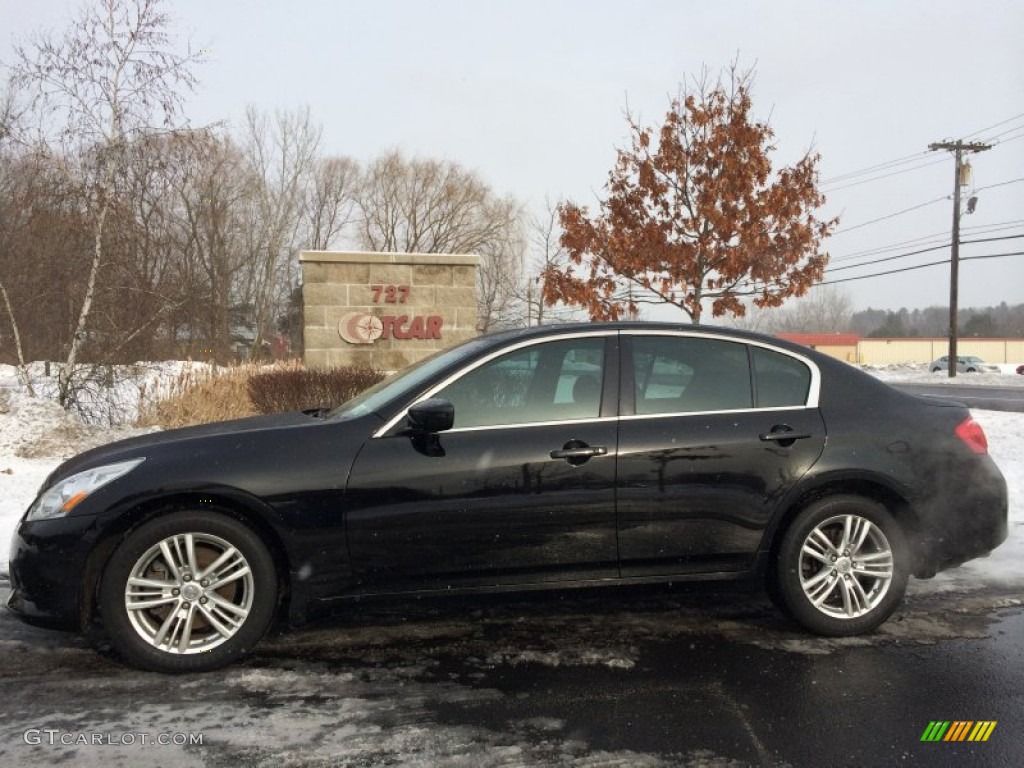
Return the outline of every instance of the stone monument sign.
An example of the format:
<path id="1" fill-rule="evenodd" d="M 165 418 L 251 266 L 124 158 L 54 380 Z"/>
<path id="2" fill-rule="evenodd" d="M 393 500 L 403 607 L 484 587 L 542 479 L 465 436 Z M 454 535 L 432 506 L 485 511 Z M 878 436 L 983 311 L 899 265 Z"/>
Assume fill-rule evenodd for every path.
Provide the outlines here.
<path id="1" fill-rule="evenodd" d="M 367 366 L 386 371 L 397 371 L 426 356 L 477 335 L 476 279 L 479 257 L 473 255 L 308 251 L 300 253 L 303 283 L 304 327 L 304 363 L 309 367 Z"/>

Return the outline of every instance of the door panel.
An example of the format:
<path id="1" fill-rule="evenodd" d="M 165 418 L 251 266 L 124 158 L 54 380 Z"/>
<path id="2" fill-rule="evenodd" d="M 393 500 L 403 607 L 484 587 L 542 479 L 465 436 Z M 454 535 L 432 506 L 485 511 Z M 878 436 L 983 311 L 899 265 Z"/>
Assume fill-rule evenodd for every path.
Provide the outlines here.
<path id="1" fill-rule="evenodd" d="M 769 522 L 780 500 L 819 457 L 824 445 L 824 428 L 818 409 L 803 409 L 623 419 L 620 429 L 618 515 L 620 552 L 623 576 L 743 570 L 751 566 Z M 811 437 L 792 441 L 761 441 L 760 436 L 783 424 Z"/>
<path id="2" fill-rule="evenodd" d="M 696 334 L 626 335 L 622 390 L 631 398 L 622 404 L 625 415 L 620 423 L 617 502 L 621 572 L 623 576 L 740 571 L 751 567 L 765 531 L 782 498 L 819 457 L 824 447 L 825 428 L 817 407 L 800 407 L 811 395 L 812 371 L 803 362 L 774 350 Z"/>
<path id="3" fill-rule="evenodd" d="M 427 394 L 452 401 L 455 412 L 455 429 L 431 435 L 393 434 L 369 440 L 354 463 L 347 491 L 347 526 L 353 569 L 362 589 L 371 591 L 438 588 L 614 577 L 618 574 L 615 514 L 616 420 L 606 412 L 617 388 L 616 338 L 594 335 L 527 345 L 476 366 L 444 388 Z"/>

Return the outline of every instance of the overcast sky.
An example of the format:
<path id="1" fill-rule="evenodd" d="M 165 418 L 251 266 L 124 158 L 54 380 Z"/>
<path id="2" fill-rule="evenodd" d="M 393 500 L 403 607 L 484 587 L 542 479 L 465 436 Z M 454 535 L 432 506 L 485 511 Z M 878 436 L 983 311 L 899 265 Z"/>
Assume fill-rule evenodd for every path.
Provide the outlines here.
<path id="1" fill-rule="evenodd" d="M 770 120 L 777 135 L 776 165 L 793 163 L 812 145 L 822 154 L 821 173 L 824 182 L 894 160 L 911 159 L 870 174 L 827 183 L 827 215 L 842 215 L 840 230 L 827 244 L 833 263 L 827 279 L 835 280 L 949 258 L 949 248 L 850 269 L 839 268 L 948 242 L 952 211 L 953 161 L 948 153 L 928 153 L 928 143 L 958 138 L 998 142 L 992 150 L 972 156 L 977 212 L 961 217 L 965 240 L 1024 235 L 1024 2 L 960 2 L 813 2 L 571 1 L 369 0 L 176 0 L 168 6 L 179 21 L 182 40 L 212 51 L 200 72 L 201 88 L 188 106 L 192 124 L 240 120 L 247 103 L 263 109 L 309 107 L 324 129 L 323 152 L 350 155 L 363 163 L 394 147 L 413 155 L 451 159 L 475 170 L 499 194 L 511 194 L 540 211 L 546 198 L 595 204 L 618 146 L 626 146 L 625 106 L 647 124 L 658 122 L 679 85 L 706 65 L 716 71 L 738 57 L 742 66 L 756 66 L 755 113 Z M 949 268 L 945 265 L 842 284 L 857 308 L 923 307 L 949 302 Z M 1024 302 L 1024 255 L 966 261 L 961 265 L 961 307 Z M 41 27 L 64 27 L 78 1 L 0 0 L 0 61 L 11 61 L 10 41 Z M 1023 252 L 1024 238 L 965 245 L 961 256 Z"/>

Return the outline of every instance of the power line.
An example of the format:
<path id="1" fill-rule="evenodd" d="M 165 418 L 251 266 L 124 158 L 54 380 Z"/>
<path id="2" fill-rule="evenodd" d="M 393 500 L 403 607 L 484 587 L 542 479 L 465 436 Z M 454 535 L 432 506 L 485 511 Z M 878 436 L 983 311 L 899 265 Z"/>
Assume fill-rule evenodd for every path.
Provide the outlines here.
<path id="1" fill-rule="evenodd" d="M 909 257 L 943 249 L 951 246 L 949 241 L 937 245 L 888 257 L 832 268 L 827 267 L 826 270 L 832 272 L 859 268 L 874 264 L 897 260 Z M 987 238 L 982 238 L 971 240 L 961 240 L 960 245 L 966 245 L 1024 238 L 1024 234 Z"/>
<path id="2" fill-rule="evenodd" d="M 828 186 L 835 183 L 860 176 L 887 170 L 891 168 L 921 160 L 923 155 L 927 155 L 927 151 L 909 155 L 857 170 L 844 173 L 821 181 L 820 186 Z M 969 134 L 963 138 L 970 138 L 1015 121 L 1024 118 L 1024 112 Z M 1019 127 L 1010 129 L 999 135 L 1018 130 Z"/>
<path id="3" fill-rule="evenodd" d="M 899 249 L 906 246 L 925 245 L 937 238 L 945 239 L 947 235 L 946 231 L 940 231 L 883 246 L 879 246 L 846 254 L 840 257 L 834 258 L 830 261 L 844 261 L 863 256 L 879 254 Z M 964 227 L 963 230 L 978 234 L 1014 229 L 1024 224 L 1024 218 L 968 227 Z"/>
<path id="4" fill-rule="evenodd" d="M 898 250 L 907 246 L 916 247 L 923 247 L 940 244 L 939 242 L 949 245 L 948 235 L 944 231 L 934 234 L 920 237 L 898 243 L 846 254 L 830 258 L 830 263 L 837 263 L 855 260 L 863 257 L 877 255 Z M 961 229 L 965 232 L 969 232 L 973 235 L 986 235 L 1007 230 L 1020 229 L 1020 224 L 1009 226 L 985 225 Z"/>
<path id="5" fill-rule="evenodd" d="M 917 210 L 942 201 L 948 200 L 950 196 L 943 196 L 890 214 L 837 230 L 831 234 L 833 236 L 889 219 Z M 973 191 L 978 192 L 1024 181 L 1024 177 L 1018 178 L 977 188 Z"/>
<path id="6" fill-rule="evenodd" d="M 1004 144 L 1024 138 L 1024 131 L 1018 135 L 1003 139 L 998 139 L 994 141 L 995 146 L 1000 146 Z"/>
<path id="7" fill-rule="evenodd" d="M 924 264 L 907 267 L 899 268 L 871 274 L 842 278 L 815 283 L 810 287 L 815 287 L 871 278 L 928 268 L 929 267 L 950 264 L 949 259 L 943 259 L 943 260 L 931 262 Z M 999 258 L 1024 255 L 1024 251 L 1014 252 L 966 257 L 961 257 L 960 261 Z"/>
<path id="8" fill-rule="evenodd" d="M 976 188 L 974 192 L 982 191 L 987 189 L 991 189 L 1017 183 L 1024 181 L 1024 177 L 1014 179 L 994 184 Z"/>
<path id="9" fill-rule="evenodd" d="M 929 167 L 944 162 L 944 158 L 928 162 L 912 167 L 857 181 L 828 189 L 823 189 L 822 191 L 829 194 L 846 189 L 858 186 L 876 181 Z M 823 183 L 823 187 L 828 186 Z"/>
<path id="10" fill-rule="evenodd" d="M 841 278 L 813 283 L 808 287 L 812 288 L 849 282 L 908 272 L 937 266 L 948 265 L 950 259 L 945 259 L 927 263 L 877 272 L 869 274 Z M 1012 252 L 961 257 L 961 261 L 993 259 L 1024 255 L 1024 251 Z M 736 291 L 734 295 L 741 296 L 757 295 L 770 284 L 763 282 L 760 286 L 749 284 L 743 286 L 746 290 Z"/>
<path id="11" fill-rule="evenodd" d="M 831 234 L 833 236 L 864 227 L 875 223 L 893 218 L 928 206 L 933 204 L 947 200 L 949 196 L 944 196 L 881 217 L 837 230 Z"/>
<path id="12" fill-rule="evenodd" d="M 1024 126 L 1016 126 L 1014 127 L 993 135 L 987 138 L 985 141 L 994 142 L 1002 137 L 1022 130 Z"/>
<path id="13" fill-rule="evenodd" d="M 997 127 L 1004 125 L 1024 117 L 1024 113 L 1021 113 L 1005 120 L 999 122 L 993 125 L 966 135 L 964 138 L 969 138 L 973 137 Z"/>
<path id="14" fill-rule="evenodd" d="M 927 155 L 926 151 L 885 162 L 859 170 L 838 175 L 822 181 L 821 185 L 826 186 L 855 177 L 887 170 L 890 168 L 922 160 Z"/>
<path id="15" fill-rule="evenodd" d="M 1024 255 L 1024 251 L 1020 252 L 1015 252 L 996 254 L 977 255 L 966 257 L 962 257 L 961 261 L 980 260 L 998 258 L 1013 256 Z"/>

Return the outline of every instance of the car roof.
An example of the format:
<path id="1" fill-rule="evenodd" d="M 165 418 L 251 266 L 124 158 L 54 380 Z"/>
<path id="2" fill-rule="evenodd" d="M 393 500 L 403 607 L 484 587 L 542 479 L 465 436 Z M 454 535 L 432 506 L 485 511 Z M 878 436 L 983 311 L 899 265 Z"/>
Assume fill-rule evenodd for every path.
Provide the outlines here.
<path id="1" fill-rule="evenodd" d="M 594 333 L 620 331 L 638 332 L 649 331 L 693 333 L 710 336 L 719 336 L 724 339 L 744 342 L 749 341 L 767 344 L 818 360 L 819 355 L 812 348 L 777 337 L 760 333 L 725 327 L 682 322 L 678 323 L 651 321 L 576 322 L 561 323 L 497 331 L 485 334 L 477 338 L 488 343 L 498 344 L 508 341 L 520 340 L 572 333 Z"/>

